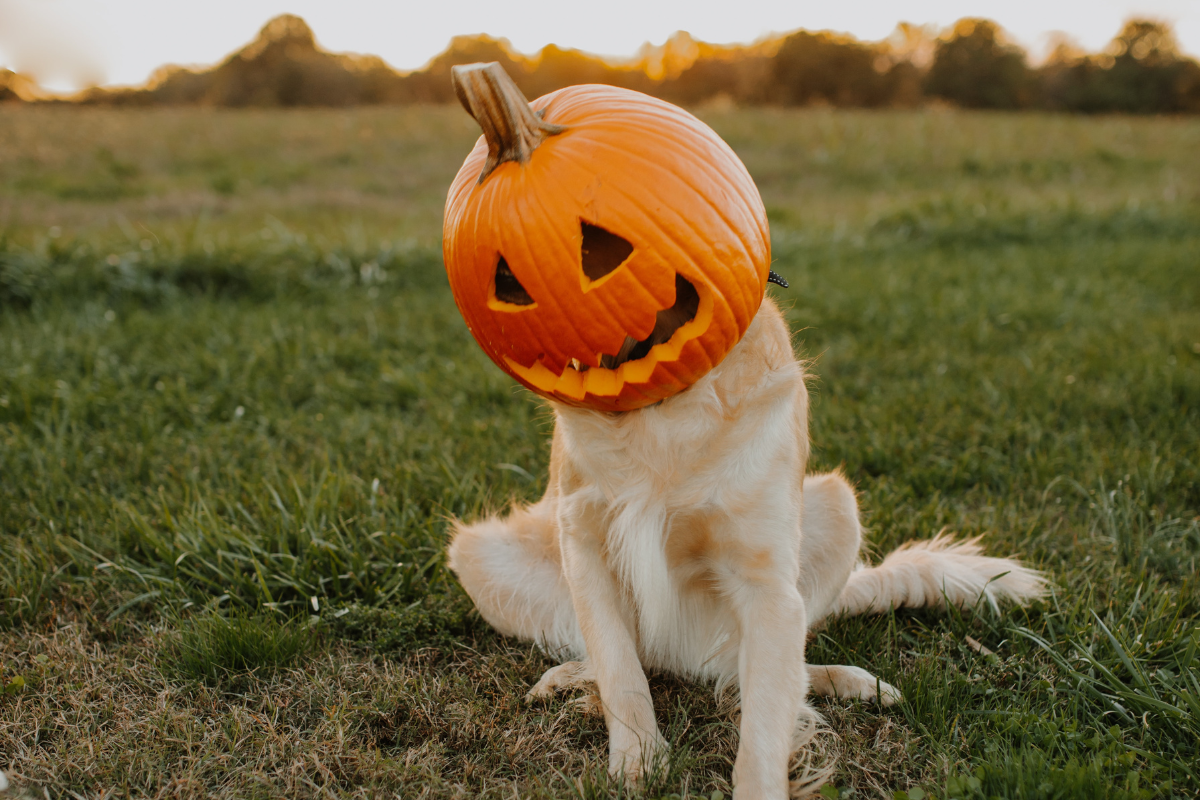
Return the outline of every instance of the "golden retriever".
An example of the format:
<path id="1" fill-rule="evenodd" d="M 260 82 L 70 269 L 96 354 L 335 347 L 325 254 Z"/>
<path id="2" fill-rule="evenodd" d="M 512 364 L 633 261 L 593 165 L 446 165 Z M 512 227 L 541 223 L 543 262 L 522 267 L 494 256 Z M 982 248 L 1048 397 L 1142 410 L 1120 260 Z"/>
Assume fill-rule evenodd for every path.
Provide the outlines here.
<path id="1" fill-rule="evenodd" d="M 901 693 L 858 667 L 805 664 L 807 633 L 830 616 L 884 611 L 892 608 L 1028 600 L 1043 593 L 1044 578 L 1012 560 L 983 556 L 976 541 L 956 543 L 945 537 L 901 547 L 874 568 L 860 563 L 861 534 L 855 492 L 840 473 L 805 476 L 809 446 L 807 389 L 802 364 L 794 357 L 787 325 L 768 297 L 744 337 L 724 361 L 692 387 L 656 405 L 625 413 L 603 413 L 556 404 L 548 488 L 538 503 L 471 524 L 454 522 L 448 560 L 484 619 L 505 635 L 529 639 L 566 662 L 549 670 L 529 693 L 534 698 L 582 684 L 595 684 L 610 736 L 609 770 L 635 780 L 664 745 L 653 710 L 645 668 L 737 685 L 741 711 L 739 747 L 732 775 L 736 800 L 780 800 L 809 788 L 788 781 L 800 721 L 814 718 L 805 701 L 807 693 L 896 703 Z"/>

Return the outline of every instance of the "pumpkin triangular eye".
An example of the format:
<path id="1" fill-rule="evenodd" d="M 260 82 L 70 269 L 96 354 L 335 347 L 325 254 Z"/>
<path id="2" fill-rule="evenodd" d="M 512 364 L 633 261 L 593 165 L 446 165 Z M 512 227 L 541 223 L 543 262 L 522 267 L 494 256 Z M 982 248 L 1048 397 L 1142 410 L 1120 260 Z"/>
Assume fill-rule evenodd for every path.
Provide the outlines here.
<path id="1" fill-rule="evenodd" d="M 502 255 L 497 263 L 494 281 L 496 299 L 509 304 L 525 306 L 534 304 L 534 300 L 512 272 L 504 257 Z"/>
<path id="2" fill-rule="evenodd" d="M 598 226 L 581 221 L 582 243 L 582 267 L 585 274 L 591 281 L 596 281 L 610 273 L 623 263 L 633 251 L 633 245 L 625 239 Z"/>

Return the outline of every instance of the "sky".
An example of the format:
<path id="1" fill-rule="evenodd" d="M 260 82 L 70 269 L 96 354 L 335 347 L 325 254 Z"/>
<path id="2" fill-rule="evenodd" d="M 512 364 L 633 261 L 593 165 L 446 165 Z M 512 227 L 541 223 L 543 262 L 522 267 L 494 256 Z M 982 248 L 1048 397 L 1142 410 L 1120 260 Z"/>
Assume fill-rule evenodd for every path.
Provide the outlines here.
<path id="1" fill-rule="evenodd" d="M 900 21 L 944 27 L 967 15 L 994 19 L 1037 60 L 1061 34 L 1091 52 L 1102 49 L 1130 16 L 1150 17 L 1173 23 L 1184 52 L 1200 55 L 1200 0 L 771 0 L 606 0 L 583 3 L 572 0 L 326 0 L 210 0 L 184 3 L 177 0 L 0 0 L 0 66 L 31 74 L 48 88 L 64 92 L 90 85 L 126 85 L 144 82 L 155 68 L 166 63 L 212 65 L 251 40 L 266 21 L 279 13 L 295 13 L 311 24 L 320 45 L 331 51 L 379 55 L 396 69 L 417 69 L 442 50 L 453 35 L 483 33 L 507 38 L 520 52 L 533 53 L 548 42 L 606 55 L 631 56 L 644 41 L 660 44 L 675 30 L 686 30 L 698 39 L 718 43 L 749 42 L 767 34 L 798 29 L 843 31 L 865 40 L 884 39 Z"/>

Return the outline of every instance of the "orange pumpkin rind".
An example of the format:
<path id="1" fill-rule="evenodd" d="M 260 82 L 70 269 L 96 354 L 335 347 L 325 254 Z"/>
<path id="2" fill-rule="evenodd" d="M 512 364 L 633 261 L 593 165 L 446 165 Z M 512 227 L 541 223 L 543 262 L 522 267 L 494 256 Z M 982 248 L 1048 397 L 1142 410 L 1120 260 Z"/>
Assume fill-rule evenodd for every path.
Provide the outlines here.
<path id="1" fill-rule="evenodd" d="M 504 116 L 480 122 L 485 132 L 463 164 L 448 194 L 443 240 L 444 258 L 453 294 L 471 332 L 489 357 L 528 389 L 562 403 L 605 411 L 626 411 L 654 403 L 689 387 L 715 366 L 741 338 L 761 303 L 769 273 L 770 249 L 765 210 L 752 180 L 734 153 L 709 128 L 682 109 L 639 93 L 607 86 L 571 86 L 527 104 L 498 64 L 455 67 L 456 88 L 468 112 Z M 601 234 L 624 242 L 625 259 L 594 279 L 583 268 Z M 513 129 L 523 130 L 516 144 L 488 140 Z"/>

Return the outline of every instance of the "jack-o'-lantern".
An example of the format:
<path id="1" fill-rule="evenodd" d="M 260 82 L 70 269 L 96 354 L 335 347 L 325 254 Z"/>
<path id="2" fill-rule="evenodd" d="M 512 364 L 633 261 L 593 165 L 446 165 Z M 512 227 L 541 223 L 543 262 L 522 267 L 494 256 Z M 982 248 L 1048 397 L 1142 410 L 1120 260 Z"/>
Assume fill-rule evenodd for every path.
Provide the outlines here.
<path id="1" fill-rule="evenodd" d="M 444 221 L 444 259 L 454 297 L 473 335 L 495 363 L 531 390 L 563 403 L 607 411 L 633 410 L 671 396 L 696 382 L 724 358 L 744 334 L 761 303 L 769 277 L 770 245 L 765 209 L 753 181 L 738 157 L 709 127 L 684 110 L 638 92 L 602 85 L 571 86 L 529 102 L 499 65 L 494 63 L 454 67 L 455 92 L 484 131 L 449 190 Z"/>

